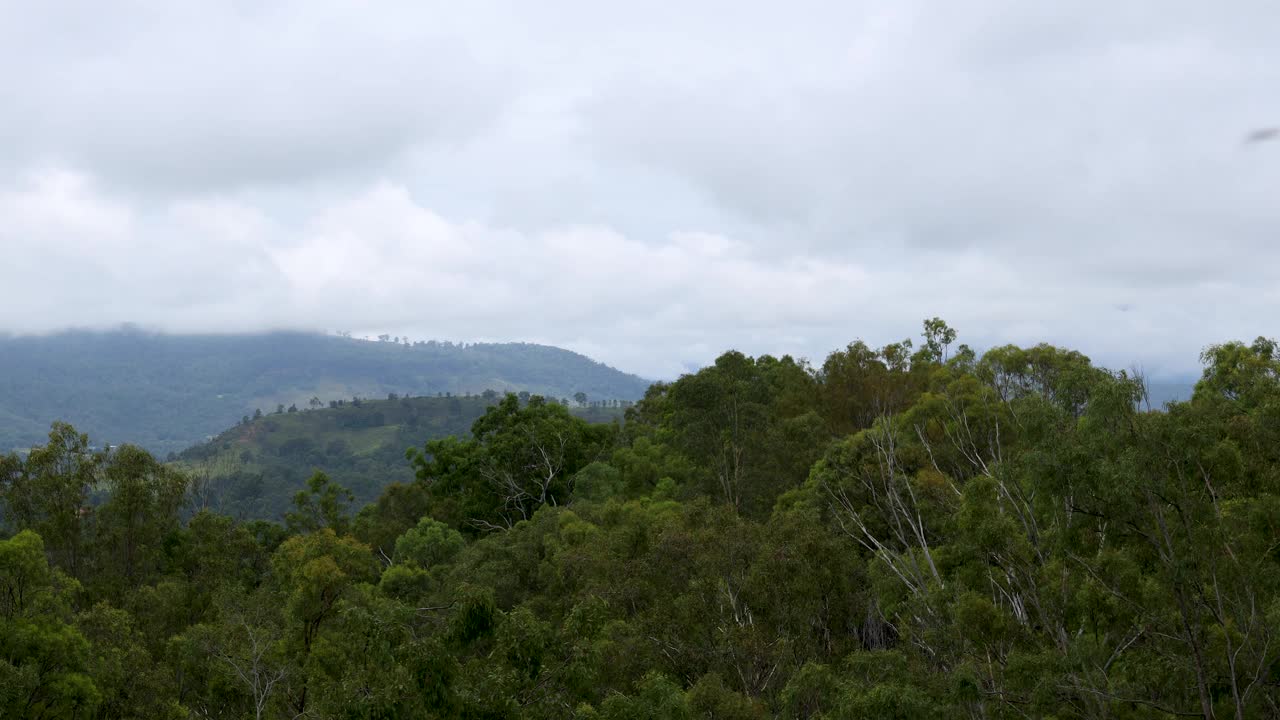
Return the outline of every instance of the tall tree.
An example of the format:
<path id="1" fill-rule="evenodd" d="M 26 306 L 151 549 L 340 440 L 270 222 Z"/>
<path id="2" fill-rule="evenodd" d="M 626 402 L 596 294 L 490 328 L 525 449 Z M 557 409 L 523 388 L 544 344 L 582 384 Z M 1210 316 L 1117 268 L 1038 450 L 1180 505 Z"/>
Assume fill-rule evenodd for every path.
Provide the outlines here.
<path id="1" fill-rule="evenodd" d="M 105 566 L 102 570 L 122 578 L 126 586 L 132 587 L 159 571 L 164 539 L 179 528 L 180 512 L 186 496 L 189 481 L 183 474 L 158 462 L 151 454 L 136 446 L 123 445 L 107 456 L 103 473 L 107 495 L 97 512 L 97 540 Z"/>
<path id="2" fill-rule="evenodd" d="M 420 480 L 435 500 L 438 516 L 471 531 L 508 529 L 520 521 L 529 519 L 539 507 L 565 504 L 573 495 L 575 473 L 595 459 L 603 449 L 609 429 L 593 428 L 560 405 L 535 395 L 525 404 L 515 395 L 509 394 L 498 404 L 490 407 L 472 426 L 472 440 L 464 442 L 453 439 L 432 442 L 410 456 Z"/>
<path id="3" fill-rule="evenodd" d="M 32 530 L 40 535 L 52 562 L 74 576 L 79 576 L 83 570 L 87 520 L 92 511 L 87 503 L 88 493 L 95 481 L 102 462 L 101 456 L 90 448 L 88 437 L 67 424 L 58 422 L 53 425 L 46 445 L 33 448 L 20 469 L 10 468 L 10 478 L 4 489 L 4 506 L 10 522 L 15 528 Z"/>

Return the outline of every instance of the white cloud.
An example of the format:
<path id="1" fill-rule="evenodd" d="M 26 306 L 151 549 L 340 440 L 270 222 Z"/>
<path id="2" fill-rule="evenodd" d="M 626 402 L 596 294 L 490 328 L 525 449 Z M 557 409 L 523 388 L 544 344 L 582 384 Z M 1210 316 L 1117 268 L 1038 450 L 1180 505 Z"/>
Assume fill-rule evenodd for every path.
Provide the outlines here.
<path id="1" fill-rule="evenodd" d="M 914 334 L 922 317 L 942 314 L 974 345 L 1049 340 L 1075 346 L 1114 366 L 1141 360 L 1150 370 L 1188 371 L 1204 343 L 1273 333 L 1280 272 L 1280 144 L 1241 147 L 1240 137 L 1255 126 L 1280 124 L 1280 52 L 1271 37 L 1280 6 L 1247 0 L 1228 10 L 1187 0 L 1049 6 L 997 0 L 953 4 L 863 1 L 653 3 L 628 7 L 582 1 L 368 4 L 326 1 L 189 5 L 58 3 L 0 5 L 0 77 L 8 110 L 0 116 L 0 329 L 29 331 L 133 321 L 178 330 L 233 330 L 296 326 L 460 339 L 530 339 L 571 346 L 632 371 L 666 377 L 729 348 L 820 357 L 858 336 L 879 343 Z"/>
<path id="2" fill-rule="evenodd" d="M 157 192 L 288 183 L 301 184 L 351 172 L 373 172 L 423 141 L 457 142 L 485 130 L 511 94 L 510 75 L 467 45 L 448 16 L 441 12 L 378 13 L 363 3 L 336 1 L 315 2 L 170 4 L 138 3 L 108 9 L 96 4 L 56 1 L 0 10 L 0 79 L 14 105 L 0 119 L 1 156 L 16 162 L 49 162 L 88 165 L 112 179 Z"/>
<path id="3" fill-rule="evenodd" d="M 14 296 L 35 298 L 35 305 L 7 303 L 0 310 L 0 326 L 27 332 L 62 326 L 108 326 L 127 319 L 163 329 L 216 331 L 295 327 L 393 332 L 419 338 L 524 339 L 571 346 L 625 369 L 667 378 L 732 346 L 751 352 L 795 353 L 815 359 L 857 337 L 881 343 L 914 333 L 922 316 L 942 313 L 974 343 L 1060 339 L 1125 364 L 1124 351 L 1167 343 L 1167 349 L 1147 356 L 1156 369 L 1176 352 L 1182 368 L 1194 361 L 1198 338 L 1177 337 L 1177 327 L 1191 321 L 1247 333 L 1244 318 L 1262 318 L 1275 292 L 1255 296 L 1233 285 L 1181 287 L 1135 299 L 1135 309 L 1122 311 L 1105 295 L 1090 295 L 1046 271 L 1029 291 L 1027 264 L 971 250 L 913 253 L 911 265 L 873 264 L 797 253 L 783 259 L 723 236 L 702 232 L 678 232 L 642 241 L 605 227 L 568 227 L 528 232 L 445 218 L 417 201 L 403 186 L 382 182 L 341 200 L 292 226 L 283 226 L 262 209 L 231 201 L 186 201 L 146 212 L 103 194 L 87 179 L 68 173 L 48 173 L 0 195 L 0 212 L 14 220 L 0 235 L 8 256 L 0 281 Z M 1215 306 L 1229 301 L 1238 320 L 1215 316 Z"/>

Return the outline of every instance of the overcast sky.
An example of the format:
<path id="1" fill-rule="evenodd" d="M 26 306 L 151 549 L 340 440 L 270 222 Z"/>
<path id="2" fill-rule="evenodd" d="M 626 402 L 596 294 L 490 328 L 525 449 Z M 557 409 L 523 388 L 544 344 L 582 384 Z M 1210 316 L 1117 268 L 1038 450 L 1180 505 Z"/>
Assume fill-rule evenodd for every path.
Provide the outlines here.
<path id="1" fill-rule="evenodd" d="M 292 327 L 458 340 L 528 340 L 565 346 L 647 377 L 672 377 L 729 349 L 821 358 L 858 337 L 875 345 L 918 334 L 921 319 L 940 314 L 971 344 L 1052 342 L 1078 348 L 1111 367 L 1141 364 L 1154 375 L 1195 371 L 1204 344 L 1280 333 L 1280 142 L 1242 144 L 1246 132 L 1280 123 L 1280 5 L 1273 0 L 1036 3 L 992 0 L 577 2 L 77 2 L 0 0 L 0 331 L 29 332 L 130 322 L 173 331 L 231 331 Z"/>

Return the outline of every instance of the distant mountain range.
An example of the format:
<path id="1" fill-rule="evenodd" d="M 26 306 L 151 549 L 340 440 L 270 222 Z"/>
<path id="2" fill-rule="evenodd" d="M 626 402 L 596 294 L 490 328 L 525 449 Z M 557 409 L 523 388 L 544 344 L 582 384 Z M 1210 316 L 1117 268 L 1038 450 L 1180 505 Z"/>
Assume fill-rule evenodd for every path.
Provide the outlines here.
<path id="1" fill-rule="evenodd" d="M 68 421 L 98 444 L 135 443 L 163 456 L 197 444 L 259 410 L 269 414 L 281 406 L 305 409 L 339 399 L 366 398 L 479 394 L 486 390 L 526 392 L 571 400 L 581 392 L 591 401 L 640 399 L 650 382 L 562 348 L 522 343 L 464 345 L 446 342 L 367 341 L 315 333 L 293 332 L 229 335 L 170 335 L 123 329 L 104 332 L 73 331 L 43 336 L 0 336 L 0 453 L 43 443 L 53 420 Z"/>

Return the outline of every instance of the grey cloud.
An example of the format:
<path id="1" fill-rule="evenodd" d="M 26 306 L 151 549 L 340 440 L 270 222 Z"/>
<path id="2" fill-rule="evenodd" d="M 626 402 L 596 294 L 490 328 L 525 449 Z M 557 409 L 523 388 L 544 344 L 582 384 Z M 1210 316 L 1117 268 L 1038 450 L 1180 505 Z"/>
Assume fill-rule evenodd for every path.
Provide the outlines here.
<path id="1" fill-rule="evenodd" d="M 1188 372 L 1204 343 L 1271 332 L 1280 284 L 1280 144 L 1240 145 L 1245 132 L 1280 122 L 1280 56 L 1271 37 L 1280 8 L 1253 0 L 1226 9 L 1187 1 L 1047 5 L 999 0 L 964 2 L 667 2 L 622 6 L 587 1 L 366 4 L 336 1 L 204 5 L 51 3 L 0 9 L 0 79 L 12 111 L 0 116 L 0 241 L 7 252 L 0 287 L 36 305 L 3 304 L 0 331 L 137 321 L 174 329 L 328 328 L 462 339 L 530 339 L 568 345 L 634 371 L 668 377 L 727 348 L 820 357 L 858 336 L 876 344 L 914 333 L 922 316 L 943 315 L 974 345 L 1047 340 L 1073 345 L 1117 367 L 1139 360 L 1151 371 Z"/>
<path id="2" fill-rule="evenodd" d="M 432 12 L 410 12 L 388 17 L 361 3 L 320 3 L 175 5 L 146 3 L 134 5 L 132 13 L 112 13 L 96 3 L 51 4 L 8 13 L 7 51 L 0 51 L 0 77 L 16 110 L 0 120 L 0 136 L 11 162 L 73 165 L 109 179 L 154 189 L 225 190 L 247 185 L 311 182 L 329 175 L 363 171 L 374 176 L 398 155 L 421 143 L 458 143 L 490 126 L 511 94 L 512 77 L 490 58 L 478 56 Z"/>
<path id="3" fill-rule="evenodd" d="M 649 80 L 644 68 L 588 104 L 598 150 L 613 160 L 663 167 L 674 177 L 696 179 L 708 198 L 763 221 L 782 217 L 822 235 L 895 234 L 914 244 L 990 244 L 1060 229 L 1075 234 L 1095 221 L 1124 221 L 1155 212 L 1228 214 L 1265 211 L 1272 221 L 1274 205 L 1255 190 L 1276 185 L 1277 168 L 1240 167 L 1236 144 L 1241 128 L 1255 121 L 1266 80 L 1280 80 L 1280 62 L 1263 67 L 1254 55 L 1258 19 L 1213 24 L 1204 12 L 1165 3 L 1140 14 L 1100 12 L 1028 10 L 1025 3 L 965 3 L 952 10 L 905 12 L 891 33 L 876 25 L 865 35 L 851 29 L 846 42 L 852 50 L 842 64 L 804 73 L 831 55 L 821 48 L 760 66 L 754 55 L 738 74 L 722 71 L 714 92 Z M 860 41 L 874 50 L 856 53 Z"/>

